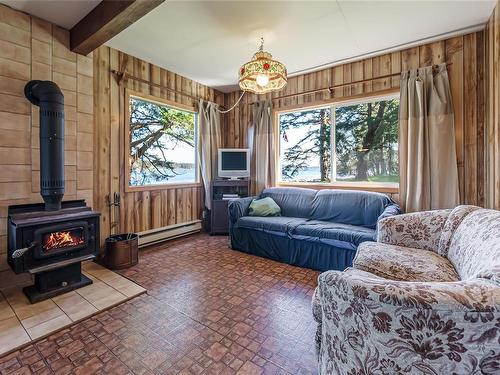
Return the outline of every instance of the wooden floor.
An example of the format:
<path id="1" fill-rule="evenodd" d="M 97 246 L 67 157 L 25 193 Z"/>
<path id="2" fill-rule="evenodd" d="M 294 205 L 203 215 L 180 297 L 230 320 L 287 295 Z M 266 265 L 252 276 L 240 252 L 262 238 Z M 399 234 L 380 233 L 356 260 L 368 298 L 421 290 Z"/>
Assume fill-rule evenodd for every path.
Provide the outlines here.
<path id="1" fill-rule="evenodd" d="M 316 373 L 314 350 L 315 325 L 310 310 L 310 301 L 319 272 L 294 267 L 230 250 L 227 246 L 227 237 L 211 237 L 201 234 L 159 245 L 141 252 L 140 264 L 121 273 L 144 287 L 148 292 L 125 303 L 92 317 L 0 359 L 0 374 L 70 374 L 307 374 Z"/>

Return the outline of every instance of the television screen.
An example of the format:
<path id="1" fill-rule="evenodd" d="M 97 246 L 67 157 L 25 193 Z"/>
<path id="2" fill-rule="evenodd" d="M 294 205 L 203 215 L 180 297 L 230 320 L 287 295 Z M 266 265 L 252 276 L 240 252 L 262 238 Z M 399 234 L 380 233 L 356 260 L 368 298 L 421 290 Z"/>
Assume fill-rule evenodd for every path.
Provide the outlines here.
<path id="1" fill-rule="evenodd" d="M 221 152 L 221 169 L 229 171 L 245 171 L 247 168 L 247 151 L 232 151 L 230 152 Z"/>

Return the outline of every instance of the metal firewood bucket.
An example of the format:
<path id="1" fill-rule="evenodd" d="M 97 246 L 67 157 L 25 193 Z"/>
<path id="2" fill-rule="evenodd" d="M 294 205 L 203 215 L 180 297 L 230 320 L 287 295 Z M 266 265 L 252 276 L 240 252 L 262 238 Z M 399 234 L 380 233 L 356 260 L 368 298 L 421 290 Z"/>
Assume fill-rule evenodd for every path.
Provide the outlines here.
<path id="1" fill-rule="evenodd" d="M 108 237 L 105 242 L 106 246 L 106 253 L 104 257 L 104 264 L 111 269 L 122 269 L 130 267 L 138 263 L 138 241 L 139 237 L 138 234 L 132 233 L 120 234 Z"/>

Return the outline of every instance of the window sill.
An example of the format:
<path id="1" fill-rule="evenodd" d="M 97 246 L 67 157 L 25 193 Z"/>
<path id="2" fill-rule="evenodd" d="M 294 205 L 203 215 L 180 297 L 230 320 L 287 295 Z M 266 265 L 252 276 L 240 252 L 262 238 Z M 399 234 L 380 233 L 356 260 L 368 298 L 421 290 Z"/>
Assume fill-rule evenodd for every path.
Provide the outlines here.
<path id="1" fill-rule="evenodd" d="M 300 187 L 316 189 L 334 189 L 357 190 L 361 190 L 385 193 L 394 194 L 399 194 L 399 183 L 379 183 L 347 182 L 323 183 L 292 182 L 279 182 L 277 186 L 284 187 Z"/>

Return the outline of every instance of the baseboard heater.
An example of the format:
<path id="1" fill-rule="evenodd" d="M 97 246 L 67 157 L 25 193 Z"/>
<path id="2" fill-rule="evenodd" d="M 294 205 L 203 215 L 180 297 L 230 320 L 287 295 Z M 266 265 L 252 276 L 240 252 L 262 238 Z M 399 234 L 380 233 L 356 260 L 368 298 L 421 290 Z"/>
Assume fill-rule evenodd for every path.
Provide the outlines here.
<path id="1" fill-rule="evenodd" d="M 139 235 L 139 247 L 149 246 L 157 243 L 185 236 L 191 234 L 196 233 L 201 231 L 202 227 L 201 220 L 196 220 L 192 221 L 171 225 L 164 227 L 150 230 L 138 233 Z"/>

